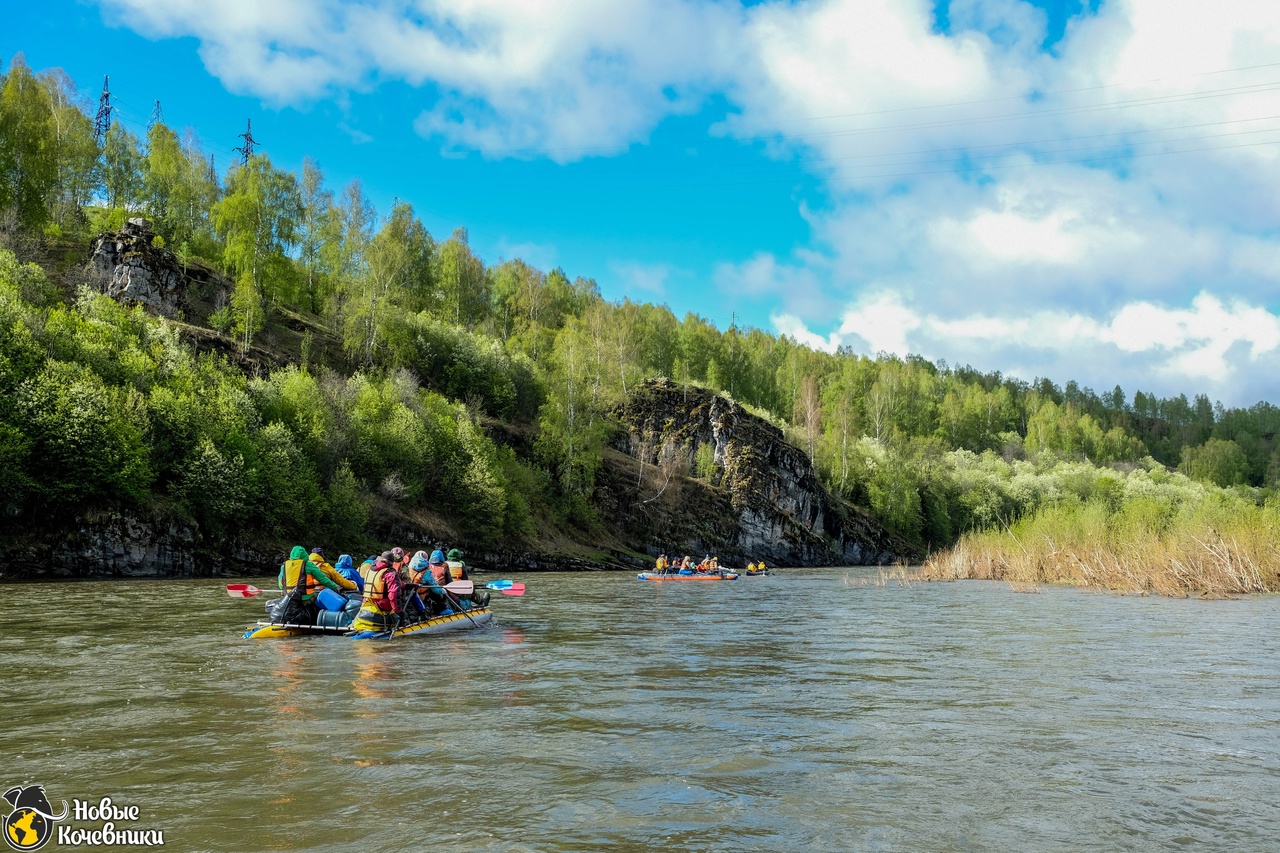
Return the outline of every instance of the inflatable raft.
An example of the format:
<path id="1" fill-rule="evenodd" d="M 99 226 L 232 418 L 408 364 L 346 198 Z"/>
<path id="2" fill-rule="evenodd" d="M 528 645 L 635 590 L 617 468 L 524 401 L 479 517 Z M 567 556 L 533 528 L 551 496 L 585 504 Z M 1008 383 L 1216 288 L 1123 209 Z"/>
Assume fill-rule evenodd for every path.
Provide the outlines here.
<path id="1" fill-rule="evenodd" d="M 642 572 L 637 575 L 638 579 L 658 582 L 667 581 L 716 581 L 737 579 L 739 575 L 735 572 L 713 573 L 693 573 L 687 574 L 679 573 Z"/>
<path id="2" fill-rule="evenodd" d="M 401 625 L 392 632 L 384 631 L 353 631 L 349 623 L 344 626 L 318 624 L 308 625 L 260 621 L 243 635 L 247 639 L 270 639 L 314 635 L 344 636 L 353 639 L 389 639 L 402 636 L 436 634 L 483 626 L 493 619 L 493 611 L 487 607 L 481 607 L 432 617 L 422 621 Z"/>
<path id="3" fill-rule="evenodd" d="M 276 621 L 281 617 L 278 611 L 282 599 L 275 599 L 265 604 L 271 619 L 260 621 L 242 635 L 247 639 L 273 639 L 314 635 L 344 636 L 353 639 L 388 639 L 399 636 L 436 634 L 482 626 L 492 620 L 493 612 L 488 606 L 488 593 L 469 607 L 399 624 L 394 630 L 357 630 L 352 627 L 361 606 L 361 595 L 352 592 L 343 597 L 325 588 L 317 597 L 319 609 L 314 623 L 297 623 Z M 473 585 L 467 581 L 468 590 Z"/>

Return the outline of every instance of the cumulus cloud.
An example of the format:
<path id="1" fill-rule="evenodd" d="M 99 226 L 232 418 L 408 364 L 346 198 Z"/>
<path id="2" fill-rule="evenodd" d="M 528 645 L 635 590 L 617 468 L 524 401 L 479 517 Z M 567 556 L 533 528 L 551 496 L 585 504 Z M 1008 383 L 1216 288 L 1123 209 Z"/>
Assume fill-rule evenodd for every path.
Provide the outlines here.
<path id="1" fill-rule="evenodd" d="M 368 3 L 345 0 L 224 0 L 213 15 L 197 0 L 100 0 L 113 19 L 155 37 L 196 36 L 206 67 L 233 90 L 254 94 L 276 104 L 293 104 L 352 89 L 366 89 L 383 80 L 398 80 L 423 88 L 425 106 L 414 123 L 422 134 L 498 156 L 543 154 L 559 161 L 621 151 L 630 143 L 643 140 L 663 116 L 695 110 L 705 92 L 723 85 L 722 71 L 736 64 L 728 57 L 740 48 L 733 37 L 741 11 L 736 3 L 689 0 L 455 0 L 384 0 Z"/>
<path id="2" fill-rule="evenodd" d="M 995 369 L 984 362 L 996 354 L 1007 365 L 1022 365 L 1008 371 L 1028 380 L 1045 374 L 1045 366 L 1069 363 L 1075 368 L 1068 376 L 1102 389 L 1115 383 L 1169 393 L 1186 392 L 1181 385 L 1190 379 L 1225 388 L 1242 386 L 1243 374 L 1270 373 L 1280 360 L 1280 317 L 1259 306 L 1236 301 L 1229 304 L 1202 292 L 1184 308 L 1171 308 L 1147 302 L 1134 302 L 1103 318 L 1062 310 L 998 316 L 976 313 L 956 317 L 944 316 L 906 304 L 897 294 L 882 292 L 864 297 L 844 313 L 837 331 L 824 338 L 791 314 L 774 317 L 775 329 L 801 342 L 830 351 L 841 345 L 902 356 L 912 353 Z"/>
<path id="3" fill-rule="evenodd" d="M 697 111 L 713 96 L 729 106 L 725 119 L 710 130 L 814 171 L 825 195 L 806 215 L 812 235 L 787 253 L 749 251 L 715 266 L 711 282 L 772 312 L 776 328 L 821 348 L 858 341 L 870 352 L 916 346 L 923 354 L 992 369 L 1034 370 L 1060 379 L 1113 373 L 1204 380 L 1224 396 L 1264 387 L 1240 384 L 1247 365 L 1275 356 L 1273 300 L 1280 271 L 1280 84 L 1280 19 L 1271 0 L 1109 0 L 1075 17 L 1054 49 L 1045 51 L 1046 17 L 1025 0 L 951 0 L 948 29 L 938 29 L 932 0 L 616 0 L 277 0 L 226 0 L 214 16 L 197 0 L 99 0 L 112 19 L 157 37 L 195 36 L 207 67 L 231 88 L 285 104 L 367 89 L 392 79 L 419 88 L 423 107 L 413 119 L 417 131 L 447 149 L 478 150 L 492 157 L 544 157 L 560 162 L 621 152 L 645 139 L 665 117 Z M 621 264 L 614 274 L 633 275 L 635 287 L 664 285 Z"/>

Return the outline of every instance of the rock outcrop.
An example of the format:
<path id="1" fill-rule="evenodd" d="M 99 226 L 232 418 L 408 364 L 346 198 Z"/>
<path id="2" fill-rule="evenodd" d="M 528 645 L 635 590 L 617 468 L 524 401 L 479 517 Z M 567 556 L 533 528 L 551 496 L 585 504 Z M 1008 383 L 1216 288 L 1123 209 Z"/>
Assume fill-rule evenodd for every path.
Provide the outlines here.
<path id="1" fill-rule="evenodd" d="M 91 263 L 106 280 L 106 293 L 121 302 L 141 304 L 166 317 L 176 317 L 184 308 L 184 276 L 176 256 L 166 249 L 153 246 L 154 235 L 150 221 L 140 218 L 128 220 L 119 232 L 102 234 L 93 241 Z"/>
<path id="2" fill-rule="evenodd" d="M 868 512 L 831 496 L 817 478 L 807 454 L 787 442 L 781 430 L 728 399 L 704 388 L 679 386 L 665 379 L 646 382 L 618 413 L 626 429 L 614 447 L 634 460 L 635 480 L 628 483 L 604 481 L 598 495 L 604 517 L 627 519 L 629 538 L 640 537 L 647 552 L 717 553 L 722 562 L 738 565 L 759 558 L 781 565 L 844 565 L 889 563 L 907 555 Z"/>
<path id="3" fill-rule="evenodd" d="M 131 515 L 110 512 L 77 519 L 67 532 L 28 537 L 27 541 L 0 545 L 0 580 L 117 577 L 127 578 L 188 577 L 253 574 L 259 575 L 275 563 L 275 555 L 242 546 L 212 554 L 200 548 L 197 535 L 191 528 L 170 521 L 142 519 Z"/>

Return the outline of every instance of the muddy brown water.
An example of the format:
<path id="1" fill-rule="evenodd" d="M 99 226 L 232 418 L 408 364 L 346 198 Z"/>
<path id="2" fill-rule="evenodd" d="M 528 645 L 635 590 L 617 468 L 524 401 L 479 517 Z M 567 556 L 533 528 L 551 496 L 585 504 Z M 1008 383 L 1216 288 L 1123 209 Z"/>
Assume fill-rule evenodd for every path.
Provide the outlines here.
<path id="1" fill-rule="evenodd" d="M 1280 850 L 1280 597 L 1209 601 L 1110 596 L 1056 588 L 1029 595 L 992 582 L 881 584 L 875 569 L 825 569 L 719 583 L 651 584 L 627 574 L 503 574 L 529 584 L 525 597 L 494 596 L 495 624 L 479 631 L 381 642 L 323 638 L 248 642 L 241 632 L 262 613 L 261 599 L 230 600 L 218 580 L 9 585 L 3 588 L 10 629 L 0 642 L 1 786 L 41 784 L 57 811 L 62 800 L 138 806 L 138 817 L 115 828 L 160 829 L 172 850 L 877 851 Z M 93 831 L 103 822 L 73 817 L 63 824 Z"/>

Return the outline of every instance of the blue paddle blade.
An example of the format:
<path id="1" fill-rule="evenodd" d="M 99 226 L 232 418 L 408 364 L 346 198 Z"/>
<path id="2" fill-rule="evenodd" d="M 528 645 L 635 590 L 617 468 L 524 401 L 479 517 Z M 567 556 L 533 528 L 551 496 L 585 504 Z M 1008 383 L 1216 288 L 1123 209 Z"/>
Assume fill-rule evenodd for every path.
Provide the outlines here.
<path id="1" fill-rule="evenodd" d="M 492 590 L 510 589 L 514 586 L 514 582 L 511 580 L 497 580 L 485 584 L 485 588 Z"/>

